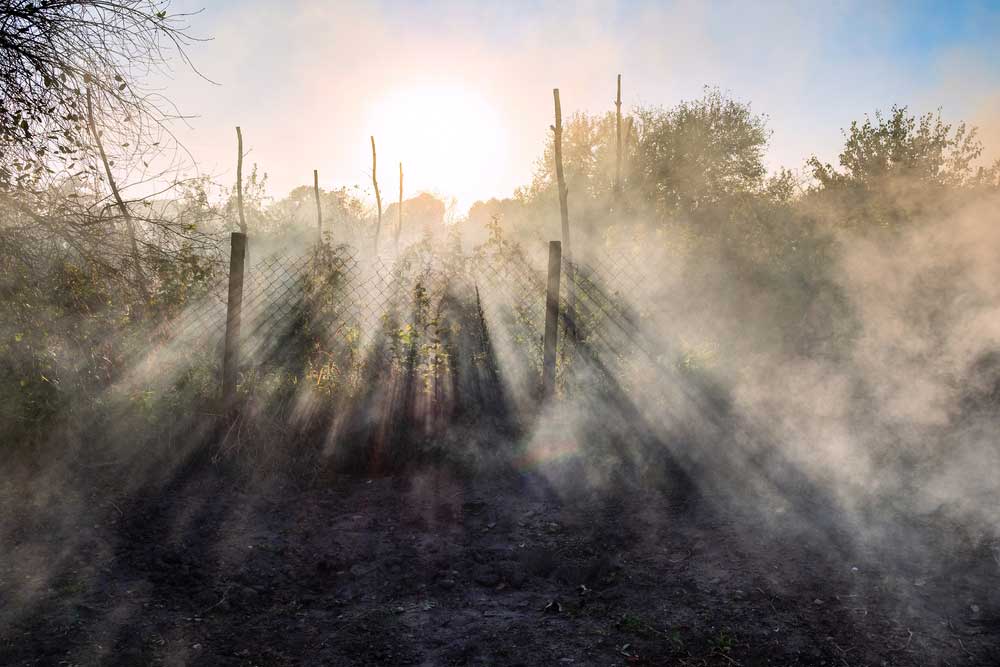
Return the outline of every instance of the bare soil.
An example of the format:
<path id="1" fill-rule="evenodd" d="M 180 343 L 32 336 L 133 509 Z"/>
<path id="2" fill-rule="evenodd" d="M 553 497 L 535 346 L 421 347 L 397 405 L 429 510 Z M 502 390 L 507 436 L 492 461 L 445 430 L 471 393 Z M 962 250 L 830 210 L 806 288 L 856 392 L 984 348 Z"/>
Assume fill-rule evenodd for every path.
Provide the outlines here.
<path id="1" fill-rule="evenodd" d="M 252 486 L 206 462 L 179 471 L 170 483 L 151 491 L 125 493 L 113 470 L 62 506 L 58 487 L 44 497 L 6 489 L 0 581 L 0 664 L 9 665 L 573 665 L 1000 665 L 1000 610 L 995 561 L 981 546 L 970 544 L 939 559 L 885 560 L 883 553 L 845 554 L 811 531 L 755 526 L 753 516 L 696 493 L 671 494 L 619 484 L 614 491 L 561 493 L 536 472 L 513 467 L 471 477 L 443 464 L 379 478 L 325 475 L 306 484 L 287 480 Z"/>

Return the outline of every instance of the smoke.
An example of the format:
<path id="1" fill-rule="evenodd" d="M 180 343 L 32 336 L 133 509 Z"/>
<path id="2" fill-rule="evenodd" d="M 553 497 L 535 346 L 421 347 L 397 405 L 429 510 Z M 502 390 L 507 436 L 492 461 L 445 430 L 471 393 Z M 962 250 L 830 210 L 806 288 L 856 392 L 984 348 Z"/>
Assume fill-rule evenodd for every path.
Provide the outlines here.
<path id="1" fill-rule="evenodd" d="M 656 253 L 642 244 L 627 251 L 630 264 L 657 267 L 625 298 L 633 313 L 649 312 L 642 327 L 620 335 L 613 348 L 598 347 L 585 371 L 565 380 L 562 403 L 546 411 L 528 435 L 526 461 L 567 497 L 583 492 L 614 493 L 624 483 L 652 484 L 686 492 L 689 488 L 722 511 L 749 516 L 753 526 L 768 526 L 776 536 L 794 529 L 814 533 L 818 541 L 849 559 L 867 558 L 896 567 L 950 568 L 939 557 L 959 542 L 995 547 L 1000 537 L 995 511 L 1000 502 L 995 476 L 1000 457 L 996 442 L 1000 325 L 1000 289 L 995 278 L 1000 200 L 994 191 L 958 197 L 955 204 L 893 232 L 832 231 L 830 251 L 829 282 L 810 286 L 802 309 L 788 314 L 781 292 L 787 285 L 752 281 L 734 258 L 719 251 Z M 585 248 L 594 262 L 623 249 Z"/>

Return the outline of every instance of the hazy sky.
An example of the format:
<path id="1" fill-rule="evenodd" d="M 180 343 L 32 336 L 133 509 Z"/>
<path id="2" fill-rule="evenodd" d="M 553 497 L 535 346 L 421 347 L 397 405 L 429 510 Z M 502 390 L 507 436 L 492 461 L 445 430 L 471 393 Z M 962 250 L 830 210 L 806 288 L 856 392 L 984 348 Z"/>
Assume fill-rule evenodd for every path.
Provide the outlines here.
<path id="1" fill-rule="evenodd" d="M 507 195 L 529 179 L 552 117 L 552 87 L 560 87 L 564 112 L 611 110 L 616 74 L 623 73 L 624 105 L 668 105 L 700 95 L 703 85 L 717 86 L 769 116 L 772 131 L 768 165 L 800 168 L 810 153 L 834 161 L 843 128 L 866 112 L 900 103 L 920 111 L 941 108 L 948 119 L 966 119 L 981 125 L 992 153 L 1000 156 L 1000 2 L 663 2 L 366 2 L 175 0 L 171 12 L 204 10 L 189 20 L 194 34 L 212 38 L 188 50 L 193 61 L 217 86 L 205 82 L 179 66 L 165 90 L 184 113 L 197 116 L 178 134 L 205 171 L 226 182 L 235 174 L 235 125 L 242 125 L 250 160 L 268 172 L 272 195 L 311 181 L 312 169 L 318 168 L 323 188 L 370 184 L 370 133 L 378 142 L 380 184 L 390 200 L 396 198 L 398 160 L 404 163 L 406 196 L 425 190 L 457 197 L 463 210 L 477 198 Z"/>

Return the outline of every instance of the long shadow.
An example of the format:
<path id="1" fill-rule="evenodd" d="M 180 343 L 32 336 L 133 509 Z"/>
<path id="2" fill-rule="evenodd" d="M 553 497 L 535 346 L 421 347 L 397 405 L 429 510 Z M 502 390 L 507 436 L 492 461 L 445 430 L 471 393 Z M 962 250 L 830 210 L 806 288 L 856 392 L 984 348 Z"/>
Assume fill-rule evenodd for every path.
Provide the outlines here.
<path id="1" fill-rule="evenodd" d="M 596 281 L 588 281 L 586 288 L 587 301 L 578 300 L 574 307 L 578 321 L 571 321 L 564 308 L 565 330 L 585 335 L 587 322 L 607 323 L 603 330 L 589 331 L 591 341 L 570 341 L 575 358 L 586 370 L 576 375 L 598 375 L 598 404 L 615 412 L 630 427 L 629 434 L 638 451 L 630 464 L 622 461 L 636 478 L 635 466 L 651 462 L 660 467 L 671 486 L 689 492 L 697 489 L 702 497 L 722 504 L 719 511 L 733 511 L 749 502 L 760 502 L 759 512 L 767 514 L 766 498 L 761 498 L 753 487 L 761 482 L 791 508 L 796 528 L 807 526 L 815 533 L 822 548 L 834 548 L 843 559 L 855 554 L 851 523 L 841 515 L 837 499 L 787 458 L 763 425 L 752 423 L 734 410 L 725 388 L 705 377 L 679 373 L 665 366 L 661 359 L 670 352 L 657 353 L 663 347 L 650 340 L 627 307 L 619 307 Z M 655 405 L 650 396 L 635 396 L 635 390 L 625 389 L 620 380 L 628 370 L 615 362 L 621 350 L 628 350 L 642 361 L 646 378 L 639 390 L 655 394 L 668 387 L 664 402 L 680 416 L 664 415 L 663 425 L 650 423 L 659 416 L 641 408 L 640 404 Z M 622 447 L 618 455 L 625 460 L 631 455 Z M 594 394 L 592 384 L 585 388 L 572 386 L 569 390 L 585 389 Z M 679 400 L 687 405 L 668 405 Z"/>

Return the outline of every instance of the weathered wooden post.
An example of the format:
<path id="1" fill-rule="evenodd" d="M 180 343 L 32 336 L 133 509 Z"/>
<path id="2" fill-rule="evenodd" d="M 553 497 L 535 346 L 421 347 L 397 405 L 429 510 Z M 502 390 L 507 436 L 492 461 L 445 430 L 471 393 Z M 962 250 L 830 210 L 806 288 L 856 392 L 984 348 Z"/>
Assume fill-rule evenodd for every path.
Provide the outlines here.
<path id="1" fill-rule="evenodd" d="M 574 266 L 572 262 L 572 257 L 568 208 L 568 188 L 565 181 L 562 158 L 562 133 L 563 129 L 559 89 L 554 89 L 555 124 L 551 127 L 554 134 L 554 142 L 553 146 L 560 208 L 562 245 L 565 249 L 567 284 L 566 331 L 572 338 L 576 339 L 575 312 Z"/>
<path id="2" fill-rule="evenodd" d="M 555 123 L 552 127 L 554 135 L 554 154 L 558 193 L 560 206 L 562 241 L 565 247 L 567 258 L 571 257 L 570 233 L 567 196 L 568 196 L 568 189 L 565 181 L 562 158 L 562 119 L 559 89 L 553 89 L 555 113 Z"/>
<path id="3" fill-rule="evenodd" d="M 403 167 L 401 161 L 399 164 L 399 196 L 397 212 L 397 225 L 395 237 L 395 248 L 398 253 L 399 241 L 401 232 L 402 224 L 403 187 Z"/>
<path id="4" fill-rule="evenodd" d="M 237 203 L 240 227 L 240 232 L 245 235 L 247 233 L 247 229 L 243 205 L 243 190 L 242 177 L 243 155 L 243 141 L 241 129 L 238 125 L 236 128 L 238 143 L 237 182 Z"/>
<path id="5" fill-rule="evenodd" d="M 374 188 L 377 206 L 377 223 L 375 232 L 374 247 L 374 251 L 377 256 L 378 251 L 379 241 L 382 219 L 382 203 L 377 180 L 377 161 L 375 141 L 374 136 L 371 134 L 372 162 L 372 180 Z"/>
<path id="6" fill-rule="evenodd" d="M 232 409 L 236 402 L 236 384 L 238 368 L 240 361 L 240 337 L 244 276 L 244 269 L 247 241 L 246 234 L 234 231 L 231 235 L 231 249 L 228 292 L 226 330 L 224 346 L 222 391 L 224 412 Z"/>
<path id="7" fill-rule="evenodd" d="M 622 155 L 622 134 L 621 95 L 621 73 L 617 76 L 616 115 L 616 155 L 614 185 L 614 202 L 616 213 L 619 206 L 622 189 L 621 177 Z"/>
<path id="8" fill-rule="evenodd" d="M 321 246 L 323 239 L 323 234 L 322 213 L 320 195 L 318 183 L 318 170 L 314 170 L 314 190 L 317 213 L 317 244 Z"/>
<path id="9" fill-rule="evenodd" d="M 562 254 L 560 241 L 550 241 L 549 246 L 548 278 L 547 282 L 545 328 L 543 343 L 543 357 L 542 386 L 543 398 L 548 399 L 554 394 L 555 382 L 555 371 L 559 315 L 559 303 L 561 260 Z"/>

